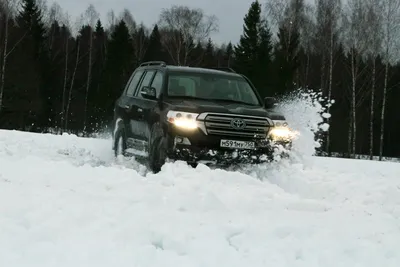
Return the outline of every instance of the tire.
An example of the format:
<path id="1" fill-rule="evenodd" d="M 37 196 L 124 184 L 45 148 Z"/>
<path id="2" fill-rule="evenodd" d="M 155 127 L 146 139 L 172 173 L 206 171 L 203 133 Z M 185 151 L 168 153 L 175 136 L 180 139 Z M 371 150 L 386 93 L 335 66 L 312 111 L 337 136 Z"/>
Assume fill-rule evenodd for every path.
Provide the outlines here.
<path id="1" fill-rule="evenodd" d="M 126 157 L 126 151 L 127 147 L 126 142 L 126 136 L 124 130 L 118 130 L 114 138 L 114 155 L 115 157 L 122 156 Z"/>
<path id="2" fill-rule="evenodd" d="M 149 159 L 148 157 L 149 163 L 149 167 L 152 172 L 156 173 L 160 172 L 163 165 L 165 164 L 167 157 L 166 140 L 162 137 L 159 138 L 153 142 L 150 148 Z"/>

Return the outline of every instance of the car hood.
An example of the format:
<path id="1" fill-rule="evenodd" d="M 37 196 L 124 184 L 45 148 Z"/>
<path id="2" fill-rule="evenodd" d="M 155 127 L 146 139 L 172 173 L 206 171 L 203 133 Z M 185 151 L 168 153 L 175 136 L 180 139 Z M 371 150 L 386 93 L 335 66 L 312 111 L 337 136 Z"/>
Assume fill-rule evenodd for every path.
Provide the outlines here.
<path id="1" fill-rule="evenodd" d="M 273 109 L 269 109 L 267 110 L 262 107 L 236 103 L 230 103 L 218 101 L 206 100 L 192 100 L 172 99 L 174 100 L 168 99 L 167 103 L 171 106 L 170 109 L 177 110 L 185 112 L 202 113 L 208 112 L 211 113 L 224 113 L 242 115 L 254 116 L 265 117 L 269 118 L 273 120 L 285 120 L 284 116 L 280 113 Z"/>

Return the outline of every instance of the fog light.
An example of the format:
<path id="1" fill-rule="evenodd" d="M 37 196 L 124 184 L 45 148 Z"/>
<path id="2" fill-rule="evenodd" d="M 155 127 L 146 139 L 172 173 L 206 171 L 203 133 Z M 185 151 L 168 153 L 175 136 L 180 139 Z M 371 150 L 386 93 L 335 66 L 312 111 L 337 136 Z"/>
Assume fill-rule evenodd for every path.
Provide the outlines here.
<path id="1" fill-rule="evenodd" d="M 190 145 L 191 145 L 191 143 L 189 139 L 185 137 L 183 137 L 177 136 L 176 138 L 175 136 L 174 142 L 175 140 L 175 144 Z"/>

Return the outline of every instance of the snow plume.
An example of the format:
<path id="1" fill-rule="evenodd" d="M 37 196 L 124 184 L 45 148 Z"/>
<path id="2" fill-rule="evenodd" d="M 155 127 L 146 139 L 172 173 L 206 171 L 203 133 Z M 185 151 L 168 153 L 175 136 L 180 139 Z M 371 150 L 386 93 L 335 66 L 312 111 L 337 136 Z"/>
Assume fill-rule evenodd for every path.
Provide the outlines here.
<path id="1" fill-rule="evenodd" d="M 329 124 L 325 121 L 332 116 L 328 113 L 328 109 L 334 102 L 333 100 L 329 101 L 322 96 L 322 92 L 317 92 L 307 89 L 299 89 L 278 99 L 278 105 L 277 110 L 283 113 L 291 129 L 296 132 L 296 136 L 294 140 L 291 155 L 298 159 L 304 156 L 311 156 L 315 154 L 316 149 L 320 148 L 322 144 L 321 135 L 329 130 Z"/>

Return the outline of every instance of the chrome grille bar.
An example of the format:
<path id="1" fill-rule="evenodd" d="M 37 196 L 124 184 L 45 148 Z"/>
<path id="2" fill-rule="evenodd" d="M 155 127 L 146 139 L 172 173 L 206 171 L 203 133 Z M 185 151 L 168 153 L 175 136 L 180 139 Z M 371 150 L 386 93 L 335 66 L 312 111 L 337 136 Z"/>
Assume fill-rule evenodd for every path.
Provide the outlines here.
<path id="1" fill-rule="evenodd" d="M 261 117 L 237 115 L 229 114 L 218 114 L 214 113 L 204 115 L 204 124 L 207 134 L 214 135 L 218 135 L 239 137 L 254 138 L 259 139 L 266 138 L 267 134 L 269 130 L 272 126 L 272 122 L 270 119 Z M 238 118 L 243 120 L 247 124 L 244 128 L 239 130 L 231 127 L 231 121 Z"/>

